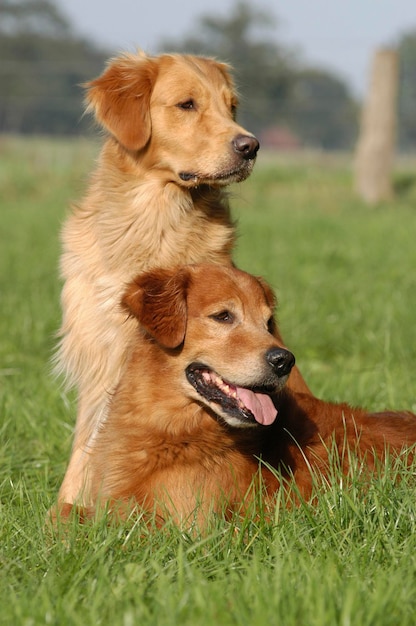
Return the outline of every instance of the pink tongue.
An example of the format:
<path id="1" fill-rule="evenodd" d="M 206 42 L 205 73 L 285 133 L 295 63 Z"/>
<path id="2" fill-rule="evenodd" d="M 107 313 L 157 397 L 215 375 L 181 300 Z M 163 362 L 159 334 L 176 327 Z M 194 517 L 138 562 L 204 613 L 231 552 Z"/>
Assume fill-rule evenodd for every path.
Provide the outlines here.
<path id="1" fill-rule="evenodd" d="M 237 387 L 237 396 L 250 411 L 254 416 L 257 422 L 263 425 L 269 425 L 273 423 L 277 415 L 277 411 L 269 395 L 259 393 L 255 393 L 245 388 Z"/>

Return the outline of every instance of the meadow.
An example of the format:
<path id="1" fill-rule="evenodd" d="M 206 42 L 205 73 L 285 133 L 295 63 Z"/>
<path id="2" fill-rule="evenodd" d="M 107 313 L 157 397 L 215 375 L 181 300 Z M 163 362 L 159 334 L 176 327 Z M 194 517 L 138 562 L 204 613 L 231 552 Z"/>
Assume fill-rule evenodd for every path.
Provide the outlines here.
<path id="1" fill-rule="evenodd" d="M 99 146 L 82 139 L 68 140 L 0 138 L 0 624 L 37 625 L 185 626 L 232 625 L 383 626 L 414 625 L 416 612 L 416 515 L 414 470 L 391 463 L 365 487 L 353 477 L 347 487 L 339 480 L 317 491 L 316 501 L 290 510 L 278 505 L 274 521 L 250 518 L 229 522 L 214 520 L 208 534 L 191 535 L 168 526 L 164 533 L 150 533 L 134 519 L 120 526 L 97 522 L 70 525 L 63 538 L 47 530 L 44 523 L 47 510 L 53 503 L 69 457 L 76 402 L 50 374 L 50 362 L 60 318 L 59 231 L 70 204 L 82 195 Z M 277 291 L 279 300 L 278 318 L 283 334 L 313 392 L 326 399 L 347 401 L 376 410 L 386 407 L 416 409 L 416 184 L 415 163 L 399 163 L 395 175 L 396 199 L 370 209 L 353 195 L 350 159 L 334 155 L 274 156 L 260 153 L 253 176 L 232 190 L 233 213 L 240 227 L 236 262 L 245 270 L 265 276 Z"/>

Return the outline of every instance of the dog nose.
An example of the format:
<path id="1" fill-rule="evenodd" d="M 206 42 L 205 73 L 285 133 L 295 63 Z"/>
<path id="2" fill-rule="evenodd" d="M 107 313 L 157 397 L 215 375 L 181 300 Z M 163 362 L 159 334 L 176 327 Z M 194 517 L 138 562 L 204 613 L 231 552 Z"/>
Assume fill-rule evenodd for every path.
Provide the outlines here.
<path id="1" fill-rule="evenodd" d="M 293 354 L 289 351 L 284 349 L 278 348 L 273 348 L 268 350 L 266 354 L 266 359 L 269 364 L 273 369 L 276 374 L 280 377 L 288 375 L 293 367 L 295 363 L 295 358 Z"/>
<path id="2" fill-rule="evenodd" d="M 234 150 L 238 153 L 240 153 L 243 158 L 247 160 L 254 159 L 256 156 L 259 149 L 260 145 L 258 141 L 254 136 L 238 134 L 233 140 L 233 144 Z"/>

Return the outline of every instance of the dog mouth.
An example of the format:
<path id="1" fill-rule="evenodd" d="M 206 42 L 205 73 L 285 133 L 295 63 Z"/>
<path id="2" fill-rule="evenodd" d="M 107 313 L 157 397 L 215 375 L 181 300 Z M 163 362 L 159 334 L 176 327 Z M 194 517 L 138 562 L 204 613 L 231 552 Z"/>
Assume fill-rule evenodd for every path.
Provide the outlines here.
<path id="1" fill-rule="evenodd" d="M 254 425 L 259 424 L 267 426 L 275 422 L 277 411 L 270 396 L 274 389 L 270 386 L 263 386 L 252 388 L 242 387 L 225 380 L 215 372 L 203 364 L 193 363 L 186 368 L 186 376 L 190 384 L 204 400 L 218 405 L 222 412 L 231 417 L 235 425 L 235 419 L 241 425 Z"/>
<path id="2" fill-rule="evenodd" d="M 242 182 L 250 175 L 253 169 L 255 161 L 255 157 L 252 159 L 247 159 L 240 165 L 238 167 L 225 170 L 209 175 L 196 172 L 180 172 L 179 177 L 182 181 L 196 187 L 200 185 L 217 185 L 221 186 L 230 184 L 234 182 Z"/>

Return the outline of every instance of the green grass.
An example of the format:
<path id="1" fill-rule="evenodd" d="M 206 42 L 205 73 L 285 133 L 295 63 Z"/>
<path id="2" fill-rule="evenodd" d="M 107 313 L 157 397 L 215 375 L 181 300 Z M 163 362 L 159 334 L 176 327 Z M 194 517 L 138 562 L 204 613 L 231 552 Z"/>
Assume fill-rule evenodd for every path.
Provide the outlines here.
<path id="1" fill-rule="evenodd" d="M 368 490 L 353 478 L 348 489 L 335 484 L 318 492 L 317 503 L 292 510 L 277 508 L 275 523 L 245 519 L 230 524 L 216 519 L 206 537 L 190 536 L 173 528 L 151 534 L 134 522 L 112 527 L 100 522 L 70 527 L 63 539 L 46 532 L 43 519 L 56 494 L 69 453 L 75 412 L 74 397 L 65 395 L 50 375 L 49 361 L 60 316 L 58 265 L 60 227 L 70 202 L 81 196 L 97 147 L 82 141 L 21 140 L 0 138 L 0 305 L 0 624 L 119 625 L 263 625 L 413 625 L 416 612 L 416 516 L 414 475 L 399 466 L 400 482 L 391 481 L 394 470 L 375 478 Z M 379 409 L 387 406 L 416 409 L 414 378 L 416 355 L 416 187 L 410 166 L 397 174 L 398 196 L 394 202 L 369 209 L 353 196 L 348 162 L 327 157 L 284 160 L 263 155 L 250 180 L 234 189 L 233 208 L 239 223 L 240 238 L 236 258 L 242 268 L 266 276 L 279 293 L 279 317 L 284 336 L 313 391 L 323 397 Z"/>

